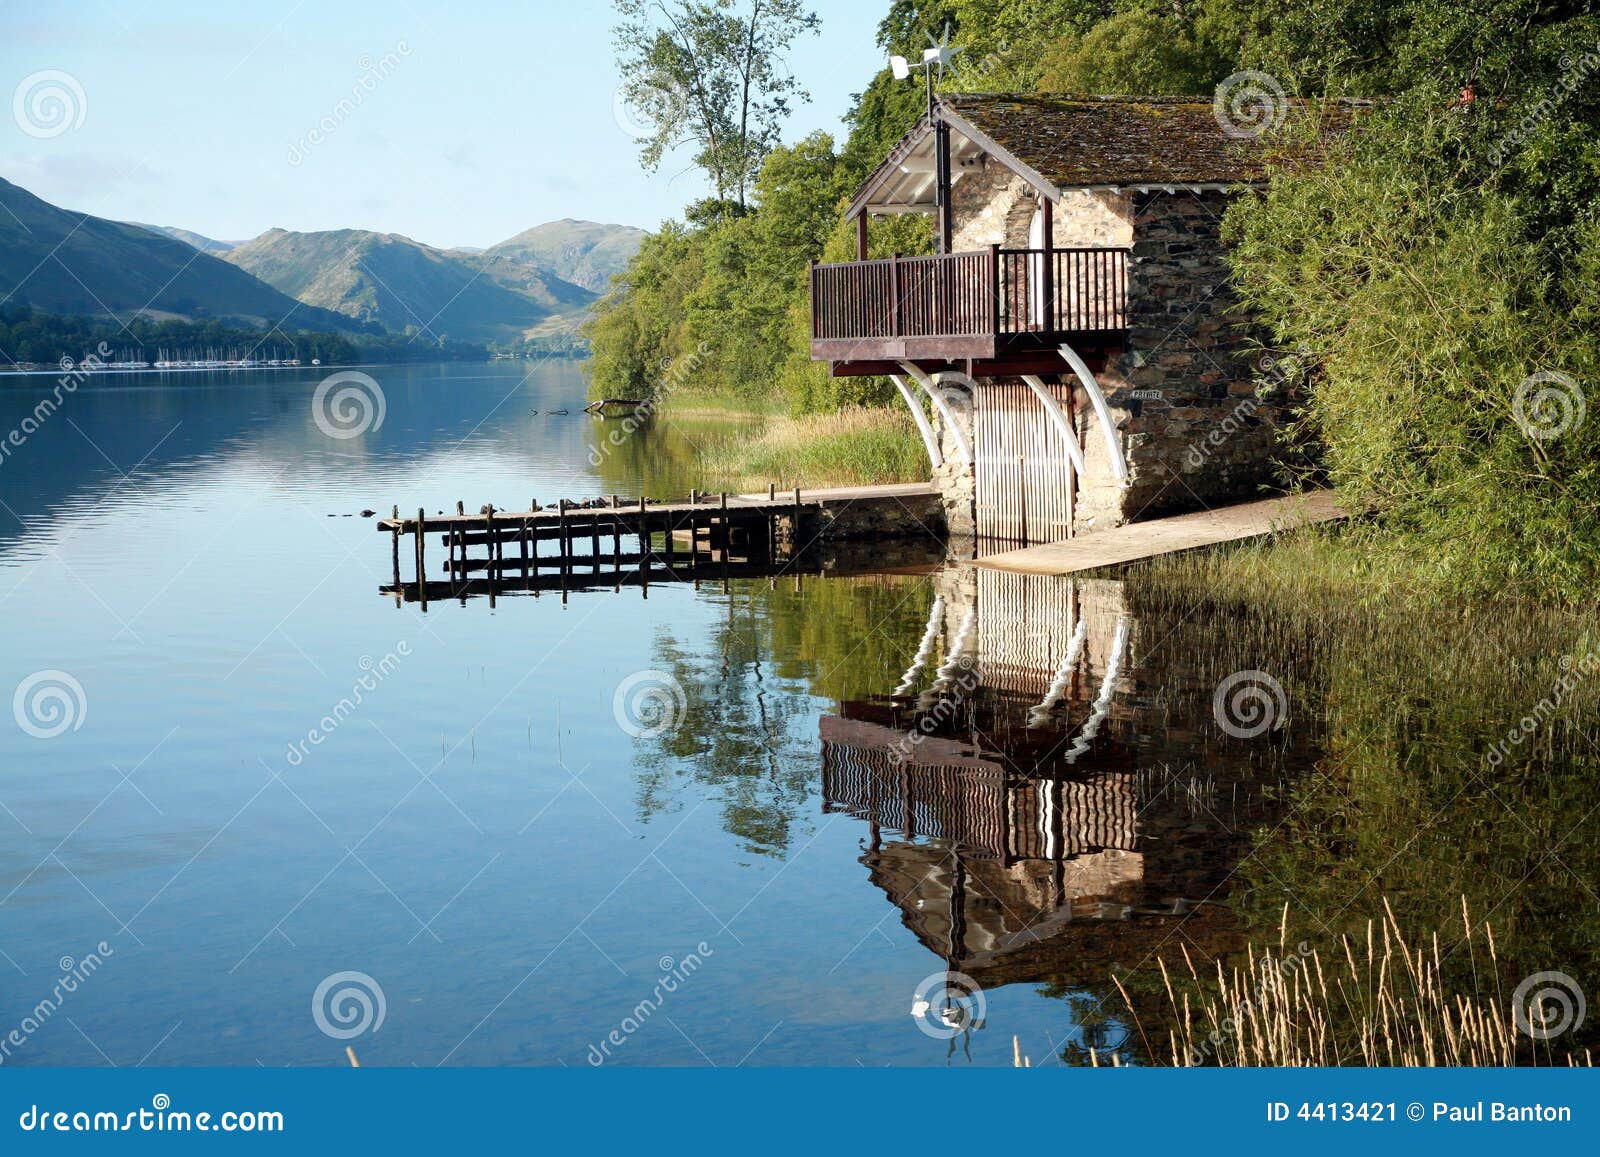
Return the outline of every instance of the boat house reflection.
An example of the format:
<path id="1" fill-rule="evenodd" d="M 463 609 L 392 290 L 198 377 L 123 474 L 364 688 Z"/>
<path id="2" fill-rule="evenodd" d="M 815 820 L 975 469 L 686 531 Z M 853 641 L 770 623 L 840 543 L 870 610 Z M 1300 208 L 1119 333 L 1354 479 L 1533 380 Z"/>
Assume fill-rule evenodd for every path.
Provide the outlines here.
<path id="1" fill-rule="evenodd" d="M 821 721 L 824 809 L 856 816 L 870 827 L 862 863 L 920 941 L 954 970 L 986 987 L 1015 982 L 1050 982 L 1074 987 L 1107 983 L 1110 967 L 1139 968 L 1162 948 L 1209 956 L 1236 946 L 1236 922 L 1226 906 L 1229 874 L 1248 848 L 1249 832 L 1270 819 L 1272 807 L 1251 764 L 1206 746 L 1199 717 L 1192 722 L 1160 694 L 1169 676 L 1123 604 L 1121 584 L 961 568 L 945 572 L 921 647 L 901 684 L 882 699 L 846 702 Z"/>

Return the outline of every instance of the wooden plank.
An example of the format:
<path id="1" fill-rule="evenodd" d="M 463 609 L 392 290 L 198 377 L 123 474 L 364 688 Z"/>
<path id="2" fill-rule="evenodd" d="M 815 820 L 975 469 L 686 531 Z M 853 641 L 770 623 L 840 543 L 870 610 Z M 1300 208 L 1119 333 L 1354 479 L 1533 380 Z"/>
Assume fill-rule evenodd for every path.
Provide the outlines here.
<path id="1" fill-rule="evenodd" d="M 1331 491 L 1316 491 L 1150 521 L 1082 535 L 1070 541 L 1047 544 L 993 554 L 975 560 L 976 566 L 1025 573 L 1058 575 L 1125 564 L 1157 556 L 1256 537 L 1281 530 L 1346 518 Z"/>
<path id="2" fill-rule="evenodd" d="M 540 569 L 555 570 L 576 565 L 591 571 L 600 566 L 614 563 L 623 568 L 640 566 L 653 560 L 655 556 L 651 553 L 603 552 L 597 555 L 575 554 L 558 558 L 549 556 L 530 561 L 530 573 L 538 573 Z M 461 574 L 489 571 L 498 565 L 493 558 L 458 560 L 454 565 L 455 570 Z M 491 573 L 491 580 L 509 586 L 511 580 L 504 576 Z M 440 567 L 448 573 L 452 572 L 451 563 L 443 562 Z"/>
<path id="3" fill-rule="evenodd" d="M 1004 381 L 982 384 L 975 399 L 974 440 L 977 529 L 978 537 L 1021 542 L 1054 541 L 1071 537 L 1073 472 L 1060 436 L 1031 389 L 1019 383 Z M 1063 405 L 1070 405 L 1072 389 L 1069 385 L 1048 386 Z"/>
<path id="4" fill-rule="evenodd" d="M 974 358 L 969 375 L 975 378 L 996 378 L 1029 374 L 1050 377 L 1069 372 L 1057 349 L 1063 340 L 1071 342 L 1094 373 L 1103 371 L 1112 354 L 1119 353 L 1125 343 L 1123 337 L 1100 333 L 1086 341 L 1073 335 L 1009 334 L 997 340 L 998 353 Z M 904 372 L 900 360 L 913 361 L 928 374 L 949 369 L 951 361 L 966 361 L 965 356 L 953 358 L 919 358 L 896 355 L 893 360 L 886 360 L 890 355 L 873 352 L 871 341 L 838 343 L 846 351 L 840 358 L 820 357 L 831 362 L 830 374 L 834 377 L 879 376 Z"/>

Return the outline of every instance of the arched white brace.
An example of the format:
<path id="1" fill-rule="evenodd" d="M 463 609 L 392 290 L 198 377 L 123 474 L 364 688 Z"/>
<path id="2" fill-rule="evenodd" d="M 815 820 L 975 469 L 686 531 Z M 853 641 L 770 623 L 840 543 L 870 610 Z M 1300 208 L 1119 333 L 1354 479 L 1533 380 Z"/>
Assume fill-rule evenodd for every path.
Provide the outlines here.
<path id="1" fill-rule="evenodd" d="M 970 643 L 976 623 L 976 607 L 968 605 L 961 625 L 944 662 L 936 670 L 933 684 L 918 697 L 918 706 L 922 711 L 931 709 L 951 683 L 962 665 L 962 660 Z"/>
<path id="2" fill-rule="evenodd" d="M 1058 431 L 1076 474 L 1081 477 L 1086 473 L 1085 461 L 1078 443 L 1075 429 L 1050 390 L 1046 388 L 1039 376 L 1023 375 L 1023 380 L 1035 393 Z"/>
<path id="3" fill-rule="evenodd" d="M 1088 622 L 1086 618 L 1080 620 L 1070 641 L 1066 654 L 1059 665 L 1045 698 L 1030 710 L 1026 726 L 1032 728 L 1043 726 L 1048 720 L 1050 715 L 1065 695 L 1069 683 L 1084 649 L 1088 634 Z"/>
<path id="4" fill-rule="evenodd" d="M 1119 619 L 1115 631 L 1111 657 L 1107 664 L 1100 691 L 1092 707 L 1090 717 L 1065 756 L 1066 763 L 1075 763 L 1089 748 L 1108 712 L 1122 665 L 1128 640 L 1129 626 L 1127 619 Z"/>
<path id="5" fill-rule="evenodd" d="M 1059 348 L 1060 353 L 1072 368 L 1082 384 L 1099 419 L 1113 475 L 1118 482 L 1127 482 L 1128 472 L 1118 436 L 1105 398 L 1088 366 L 1069 344 L 1063 343 Z"/>
<path id="6" fill-rule="evenodd" d="M 945 602 L 943 596 L 937 596 L 934 601 L 925 632 L 911 665 L 906 672 L 902 680 L 892 693 L 895 697 L 907 695 L 915 685 L 918 676 L 932 654 L 944 624 Z"/>
<path id="7" fill-rule="evenodd" d="M 917 396 L 900 375 L 890 375 L 910 409 L 918 426 L 933 468 L 938 469 L 942 464 L 942 457 L 935 432 Z"/>
<path id="8" fill-rule="evenodd" d="M 963 461 L 969 467 L 974 466 L 974 455 L 969 441 L 949 403 L 935 386 L 935 382 L 925 373 L 913 364 L 908 362 L 900 362 L 902 368 L 919 384 L 930 399 L 954 438 Z"/>

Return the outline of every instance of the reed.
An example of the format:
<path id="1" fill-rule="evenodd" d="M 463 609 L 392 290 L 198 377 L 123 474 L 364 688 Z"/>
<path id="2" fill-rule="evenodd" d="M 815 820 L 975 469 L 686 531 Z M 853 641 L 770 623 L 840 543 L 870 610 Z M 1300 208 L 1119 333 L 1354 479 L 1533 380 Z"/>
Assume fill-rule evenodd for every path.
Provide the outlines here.
<path id="1" fill-rule="evenodd" d="M 701 448 L 702 472 L 730 490 L 758 489 L 771 480 L 781 488 L 919 481 L 928 477 L 927 458 L 912 418 L 904 407 L 850 407 L 826 413 L 774 418 L 754 437 L 727 438 L 704 442 Z"/>
<path id="2" fill-rule="evenodd" d="M 1182 971 L 1161 967 L 1165 1004 L 1159 1016 L 1165 1031 L 1148 1027 L 1120 979 L 1116 983 L 1152 1061 L 1176 1066 L 1277 1067 L 1385 1066 L 1422 1067 L 1490 1067 L 1535 1064 L 1592 1065 L 1589 1050 L 1563 1046 L 1561 1039 L 1537 1040 L 1517 1024 L 1548 1025 L 1543 1008 L 1517 1004 L 1501 983 L 1501 963 L 1490 923 L 1474 924 L 1462 900 L 1462 938 L 1444 946 L 1437 932 L 1415 941 L 1407 936 L 1386 899 L 1382 918 L 1367 923 L 1364 935 L 1340 935 L 1328 950 L 1288 942 L 1286 905 L 1276 953 L 1253 945 L 1230 967 L 1217 960 L 1214 972 L 1200 968 L 1184 948 Z M 1465 992 L 1452 984 L 1445 962 L 1458 953 L 1467 953 L 1475 988 Z"/>

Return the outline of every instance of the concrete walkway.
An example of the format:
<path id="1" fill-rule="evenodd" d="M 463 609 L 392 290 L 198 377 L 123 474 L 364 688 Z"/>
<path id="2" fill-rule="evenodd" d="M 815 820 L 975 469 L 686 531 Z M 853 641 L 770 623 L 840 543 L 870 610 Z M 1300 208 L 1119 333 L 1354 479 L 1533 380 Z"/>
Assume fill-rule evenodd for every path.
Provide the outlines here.
<path id="1" fill-rule="evenodd" d="M 1144 522 L 1132 523 L 1115 529 L 1088 533 L 1072 540 L 1003 552 L 977 559 L 975 565 L 1013 572 L 1056 575 L 1119 565 L 1166 554 L 1260 536 L 1279 530 L 1342 519 L 1346 515 L 1338 508 L 1332 491 L 1318 491 Z"/>

